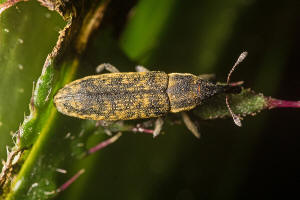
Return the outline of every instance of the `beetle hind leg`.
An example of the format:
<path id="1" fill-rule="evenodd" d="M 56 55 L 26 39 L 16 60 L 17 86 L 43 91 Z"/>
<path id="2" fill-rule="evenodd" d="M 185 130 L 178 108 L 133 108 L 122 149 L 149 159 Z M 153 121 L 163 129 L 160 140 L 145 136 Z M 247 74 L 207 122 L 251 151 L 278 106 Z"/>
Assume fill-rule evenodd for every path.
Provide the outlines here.
<path id="1" fill-rule="evenodd" d="M 116 67 L 108 63 L 104 63 L 102 64 L 101 64 L 96 67 L 96 72 L 99 73 L 100 73 L 104 70 L 106 70 L 112 73 L 116 73 L 120 72 Z"/>

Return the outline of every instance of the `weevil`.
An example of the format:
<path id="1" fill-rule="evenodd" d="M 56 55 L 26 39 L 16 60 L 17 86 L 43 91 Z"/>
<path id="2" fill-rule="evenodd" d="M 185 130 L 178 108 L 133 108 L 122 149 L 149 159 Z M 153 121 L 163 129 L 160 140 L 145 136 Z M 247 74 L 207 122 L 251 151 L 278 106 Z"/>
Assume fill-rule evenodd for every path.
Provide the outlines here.
<path id="1" fill-rule="evenodd" d="M 145 68 L 141 66 L 137 66 L 137 72 L 119 72 L 117 68 L 109 64 L 103 64 L 98 66 L 97 71 L 99 72 L 105 69 L 111 73 L 88 76 L 74 81 L 68 84 L 58 91 L 54 98 L 54 102 L 58 111 L 66 115 L 83 119 L 112 121 L 154 118 L 158 118 L 154 131 L 154 136 L 160 132 L 163 122 L 161 117 L 171 113 L 182 113 L 183 121 L 194 134 L 199 138 L 199 132 L 188 116 L 184 111 L 188 111 L 203 103 L 203 101 L 217 94 L 224 93 L 239 93 L 241 89 L 240 84 L 229 84 L 229 78 L 234 68 L 246 57 L 246 52 L 243 52 L 228 75 L 227 84 L 214 83 L 203 78 L 203 76 L 198 76 L 188 73 L 167 73 L 160 71 L 149 71 Z M 240 125 L 239 118 L 230 110 L 227 97 L 226 102 L 236 124 Z"/>

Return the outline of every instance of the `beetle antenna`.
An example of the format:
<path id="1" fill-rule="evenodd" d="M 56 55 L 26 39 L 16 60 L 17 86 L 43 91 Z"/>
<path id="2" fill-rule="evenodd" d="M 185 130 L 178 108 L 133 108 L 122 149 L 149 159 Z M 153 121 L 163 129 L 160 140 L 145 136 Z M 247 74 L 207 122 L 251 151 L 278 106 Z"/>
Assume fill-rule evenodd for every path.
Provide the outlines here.
<path id="1" fill-rule="evenodd" d="M 246 52 L 242 52 L 232 68 L 229 73 L 227 77 L 227 84 L 229 84 L 231 75 L 238 65 L 244 60 L 248 53 L 245 51 Z"/>
<path id="2" fill-rule="evenodd" d="M 238 58 L 234 65 L 230 71 L 227 77 L 227 84 L 229 85 L 231 75 L 238 65 L 244 60 L 248 53 L 245 51 L 246 52 L 242 52 Z M 226 95 L 225 102 L 226 100 L 226 105 L 232 117 L 235 124 L 240 127 L 242 126 L 241 120 L 239 116 L 234 113 L 230 107 L 229 102 L 228 95 Z"/>
<path id="3" fill-rule="evenodd" d="M 235 114 L 232 110 L 229 105 L 228 95 L 226 95 L 225 99 L 227 107 L 232 117 L 234 122 L 237 126 L 241 127 L 242 125 L 241 121 L 238 115 Z"/>

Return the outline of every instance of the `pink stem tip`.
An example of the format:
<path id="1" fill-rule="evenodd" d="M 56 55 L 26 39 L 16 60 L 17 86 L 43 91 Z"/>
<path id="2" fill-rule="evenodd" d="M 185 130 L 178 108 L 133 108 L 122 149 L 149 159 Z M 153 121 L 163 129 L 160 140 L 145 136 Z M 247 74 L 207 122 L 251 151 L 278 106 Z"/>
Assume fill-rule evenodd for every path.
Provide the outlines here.
<path id="1" fill-rule="evenodd" d="M 77 180 L 79 176 L 85 172 L 85 171 L 86 170 L 82 169 L 79 171 L 72 177 L 66 182 L 62 185 L 55 191 L 58 193 L 64 191 L 66 189 L 73 183 Z"/>
<path id="2" fill-rule="evenodd" d="M 131 130 L 136 133 L 137 132 L 144 133 L 153 134 L 154 132 L 154 130 L 142 128 L 143 127 L 136 127 Z"/>
<path id="3" fill-rule="evenodd" d="M 282 107 L 295 108 L 300 108 L 300 101 L 288 101 L 284 100 L 274 99 L 270 97 L 269 97 L 267 101 L 267 106 L 269 109 Z"/>
<path id="4" fill-rule="evenodd" d="M 88 154 L 92 154 L 109 145 L 115 142 L 122 134 L 120 131 L 119 133 L 118 133 L 110 138 L 100 143 L 93 147 L 88 150 Z"/>

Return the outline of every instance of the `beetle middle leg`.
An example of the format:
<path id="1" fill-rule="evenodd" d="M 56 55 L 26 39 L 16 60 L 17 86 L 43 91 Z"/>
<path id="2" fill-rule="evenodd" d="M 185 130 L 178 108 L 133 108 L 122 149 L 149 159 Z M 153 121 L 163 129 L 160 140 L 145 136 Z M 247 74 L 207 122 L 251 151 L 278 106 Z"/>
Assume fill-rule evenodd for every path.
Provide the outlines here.
<path id="1" fill-rule="evenodd" d="M 112 73 L 116 73 L 120 72 L 116 67 L 108 63 L 104 63 L 102 64 L 101 64 L 96 67 L 96 72 L 99 73 L 100 73 L 104 70 L 106 70 Z"/>
<path id="2" fill-rule="evenodd" d="M 164 122 L 163 118 L 162 117 L 158 117 L 155 122 L 154 126 L 154 130 L 145 128 L 140 124 L 136 124 L 138 125 L 132 129 L 133 132 L 148 133 L 153 134 L 153 137 L 155 137 L 159 135 L 162 129 Z"/>

